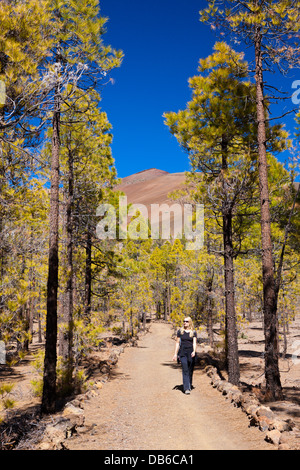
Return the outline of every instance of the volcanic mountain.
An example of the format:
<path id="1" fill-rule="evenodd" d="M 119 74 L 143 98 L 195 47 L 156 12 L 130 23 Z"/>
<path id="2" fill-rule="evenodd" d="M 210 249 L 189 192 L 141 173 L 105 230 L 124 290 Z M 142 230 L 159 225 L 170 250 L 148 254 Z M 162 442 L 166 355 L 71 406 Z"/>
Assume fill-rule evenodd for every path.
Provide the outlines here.
<path id="1" fill-rule="evenodd" d="M 161 204 L 171 202 L 167 195 L 171 192 L 179 189 L 184 186 L 185 178 L 185 173 L 169 173 L 165 171 L 153 168 L 151 169 L 145 170 L 123 178 L 117 189 L 125 193 L 129 203 L 137 203 L 146 205 L 147 207 L 155 203 Z"/>
<path id="2" fill-rule="evenodd" d="M 163 220 L 171 222 L 171 233 L 173 233 L 174 220 L 182 219 L 180 211 L 175 214 L 172 210 L 172 206 L 175 202 L 168 197 L 169 193 L 184 187 L 185 177 L 185 173 L 169 173 L 160 169 L 151 168 L 123 178 L 117 189 L 121 191 L 126 195 L 128 204 L 143 204 L 147 209 L 149 219 L 159 217 L 160 222 Z"/>

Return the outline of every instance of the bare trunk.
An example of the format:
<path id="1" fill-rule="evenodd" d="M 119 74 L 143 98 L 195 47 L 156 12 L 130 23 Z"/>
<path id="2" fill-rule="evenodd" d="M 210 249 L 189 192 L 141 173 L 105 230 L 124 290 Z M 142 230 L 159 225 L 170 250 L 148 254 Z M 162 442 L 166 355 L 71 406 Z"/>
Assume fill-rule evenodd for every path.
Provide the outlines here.
<path id="1" fill-rule="evenodd" d="M 213 279 L 213 275 L 209 277 L 209 279 L 207 289 L 208 292 L 207 297 L 207 329 L 210 347 L 213 347 L 214 345 L 213 323 L 213 306 L 212 295 Z"/>
<path id="2" fill-rule="evenodd" d="M 85 316 L 87 323 L 90 319 L 91 305 L 92 283 L 92 243 L 90 226 L 88 223 L 87 227 L 86 238 L 86 255 L 85 278 Z"/>
<path id="3" fill-rule="evenodd" d="M 223 174 L 222 174 L 224 194 L 225 199 L 222 206 L 223 228 L 224 263 L 225 300 L 226 322 L 226 352 L 228 372 L 228 381 L 234 385 L 238 385 L 240 380 L 240 372 L 238 350 L 235 301 L 234 270 L 233 256 L 234 256 L 232 240 L 232 210 L 230 202 L 227 198 L 226 189 L 227 152 L 228 148 L 225 136 L 222 139 L 222 166 Z"/>
<path id="4" fill-rule="evenodd" d="M 73 363 L 73 219 L 72 215 L 73 197 L 73 186 L 74 182 L 73 167 L 73 156 L 71 151 L 69 151 L 68 167 L 68 193 L 66 209 L 66 222 L 67 244 L 67 262 L 66 267 L 67 277 L 65 297 L 64 316 L 63 322 L 64 326 L 62 353 L 64 364 L 65 375 L 64 379 L 67 387 L 71 389 L 72 383 L 72 377 L 74 364 Z"/>
<path id="5" fill-rule="evenodd" d="M 58 234 L 59 212 L 59 165 L 60 143 L 59 132 L 60 134 L 60 100 L 58 87 L 56 88 L 55 105 L 53 116 L 52 158 L 51 159 L 51 178 L 49 228 L 50 229 L 49 238 L 48 280 L 47 285 L 47 307 L 45 352 L 43 386 L 42 409 L 42 413 L 51 413 L 55 411 L 56 388 L 57 336 L 57 304 L 58 282 Z"/>
<path id="6" fill-rule="evenodd" d="M 240 373 L 238 351 L 237 329 L 236 322 L 235 297 L 234 286 L 234 271 L 233 258 L 232 235 L 232 216 L 230 212 L 223 211 L 223 230 L 224 252 L 224 267 L 225 289 L 225 299 L 226 321 L 226 341 L 227 355 L 228 377 L 229 382 L 235 385 L 239 385 Z"/>
<path id="7" fill-rule="evenodd" d="M 268 183 L 268 175 L 266 143 L 265 108 L 264 101 L 263 78 L 262 58 L 261 35 L 258 26 L 255 39 L 256 85 L 257 115 L 258 135 L 259 182 L 260 192 L 261 220 L 261 237 L 262 259 L 263 289 L 264 328 L 265 334 L 265 363 L 266 395 L 268 400 L 281 400 L 283 395 L 280 377 L 278 358 L 279 354 L 278 345 L 278 330 L 276 288 L 272 249 L 270 207 Z"/>
<path id="8" fill-rule="evenodd" d="M 165 308 L 164 313 L 164 320 L 167 321 L 169 317 L 171 312 L 169 311 L 171 310 L 170 303 L 170 279 L 168 270 L 166 267 L 166 283 L 164 299 Z"/>
<path id="9" fill-rule="evenodd" d="M 212 316 L 212 312 L 209 305 L 208 312 L 207 329 L 208 334 L 209 342 L 210 347 L 213 348 L 214 346 L 214 342 L 213 325 Z M 210 305 L 211 301 L 209 301 L 209 303 Z"/>

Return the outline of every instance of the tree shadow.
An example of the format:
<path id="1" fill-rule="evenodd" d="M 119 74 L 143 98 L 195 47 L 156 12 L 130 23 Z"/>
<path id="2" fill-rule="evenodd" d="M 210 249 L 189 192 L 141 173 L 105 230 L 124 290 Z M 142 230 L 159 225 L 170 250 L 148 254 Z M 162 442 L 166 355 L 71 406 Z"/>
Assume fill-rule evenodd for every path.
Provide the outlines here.
<path id="1" fill-rule="evenodd" d="M 197 351 L 195 358 L 195 367 L 194 365 L 195 370 L 198 369 L 205 369 L 206 366 L 211 365 L 216 368 L 219 374 L 221 374 L 220 367 L 220 362 L 216 359 L 212 358 L 208 353 L 198 353 Z M 170 367 L 174 369 L 180 368 L 181 366 L 180 362 L 176 362 L 170 361 L 171 362 L 167 362 L 161 363 L 161 365 Z"/>
<path id="2" fill-rule="evenodd" d="M 25 377 L 24 373 L 23 373 L 18 370 L 18 365 L 20 364 L 18 364 L 13 366 L 9 366 L 3 365 L 0 369 L 0 382 L 4 381 L 5 380 L 21 380 L 25 378 Z M 23 360 L 21 365 L 24 365 L 25 360 L 24 362 Z"/>
<path id="3" fill-rule="evenodd" d="M 239 357 L 252 358 L 263 358 L 264 354 L 263 352 L 250 350 L 240 350 L 238 351 Z"/>

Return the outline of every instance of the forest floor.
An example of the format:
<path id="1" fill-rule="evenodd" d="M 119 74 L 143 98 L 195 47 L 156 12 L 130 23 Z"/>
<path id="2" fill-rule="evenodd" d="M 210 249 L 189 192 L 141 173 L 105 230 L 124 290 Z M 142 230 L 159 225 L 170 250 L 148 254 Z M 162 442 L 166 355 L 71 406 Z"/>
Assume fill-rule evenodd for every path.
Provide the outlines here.
<path id="1" fill-rule="evenodd" d="M 241 409 L 236 407 L 211 385 L 209 378 L 201 367 L 195 367 L 192 393 L 188 395 L 182 394 L 182 378 L 180 366 L 172 361 L 174 346 L 173 331 L 169 323 L 155 321 L 150 323 L 149 331 L 140 335 L 137 347 L 125 347 L 109 378 L 98 393 L 84 403 L 85 424 L 68 441 L 67 449 L 74 450 L 195 450 L 274 450 L 274 446 L 264 440 L 265 434 L 257 427 L 249 426 L 249 419 Z M 300 429 L 300 396 L 299 319 L 290 327 L 287 359 L 280 361 L 281 376 L 285 397 L 284 401 L 268 404 L 282 419 L 292 419 Z M 260 396 L 259 384 L 263 382 L 263 334 L 261 325 L 256 321 L 243 329 L 243 338 L 239 340 L 241 383 L 254 386 L 253 390 Z M 13 398 L 17 401 L 16 410 L 27 410 L 39 406 L 39 399 L 34 397 L 30 381 L 38 374 L 33 368 L 31 355 L 15 367 L 0 372 L 0 382 L 14 382 Z M 200 336 L 198 351 L 200 353 L 208 349 L 204 331 Z"/>

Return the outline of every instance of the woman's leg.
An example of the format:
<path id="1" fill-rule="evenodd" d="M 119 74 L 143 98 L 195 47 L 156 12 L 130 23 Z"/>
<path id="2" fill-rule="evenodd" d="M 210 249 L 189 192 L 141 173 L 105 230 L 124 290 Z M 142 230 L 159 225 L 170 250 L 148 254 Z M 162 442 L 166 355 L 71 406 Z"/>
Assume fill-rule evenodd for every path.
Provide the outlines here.
<path id="1" fill-rule="evenodd" d="M 189 377 L 190 385 L 190 389 L 192 389 L 192 384 L 193 374 L 195 362 L 195 358 L 191 358 L 189 365 Z"/>
<path id="2" fill-rule="evenodd" d="M 184 393 L 186 390 L 190 390 L 190 374 L 189 361 L 187 356 L 180 356 L 180 359 L 182 367 L 183 386 Z"/>

